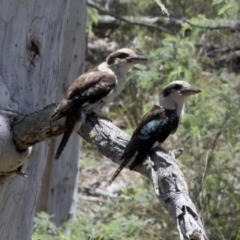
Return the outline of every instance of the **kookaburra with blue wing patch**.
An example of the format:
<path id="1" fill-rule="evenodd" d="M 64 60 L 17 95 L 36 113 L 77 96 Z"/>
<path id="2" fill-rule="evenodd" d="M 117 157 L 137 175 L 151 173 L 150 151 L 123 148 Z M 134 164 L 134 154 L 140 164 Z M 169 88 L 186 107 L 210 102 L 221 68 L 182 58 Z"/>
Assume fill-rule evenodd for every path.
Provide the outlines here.
<path id="1" fill-rule="evenodd" d="M 67 91 L 65 98 L 60 102 L 51 118 L 51 121 L 55 121 L 63 117 L 66 117 L 66 129 L 56 154 L 55 159 L 59 158 L 77 122 L 79 122 L 78 127 L 85 121 L 85 112 L 93 112 L 102 117 L 102 108 L 116 98 L 120 94 L 124 87 L 128 70 L 134 65 L 138 63 L 144 64 L 148 60 L 146 57 L 138 55 L 132 50 L 127 48 L 122 48 L 110 54 L 104 62 L 97 67 L 78 77 L 72 84 Z"/>
<path id="2" fill-rule="evenodd" d="M 174 134 L 176 131 L 180 122 L 180 121 L 184 114 L 185 102 L 186 98 L 202 91 L 188 84 L 187 82 L 181 80 L 172 82 L 165 87 L 160 97 L 160 102 L 159 106 L 155 105 L 141 120 L 134 132 L 128 144 L 127 145 L 121 158 L 122 161 L 119 167 L 109 182 L 110 185 L 121 171 L 124 167 L 128 166 L 130 170 L 132 170 L 145 159 L 150 152 L 156 147 L 160 147 L 164 152 L 166 151 L 161 145 L 167 138 L 170 134 Z"/>

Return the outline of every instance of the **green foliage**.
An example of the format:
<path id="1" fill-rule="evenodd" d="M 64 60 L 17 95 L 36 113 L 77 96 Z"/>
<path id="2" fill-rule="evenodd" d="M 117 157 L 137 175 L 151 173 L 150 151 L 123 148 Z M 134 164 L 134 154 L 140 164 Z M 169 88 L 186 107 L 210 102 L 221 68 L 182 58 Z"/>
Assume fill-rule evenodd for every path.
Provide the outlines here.
<path id="1" fill-rule="evenodd" d="M 239 3 L 235 0 L 213 0 L 212 6 L 216 5 L 220 6 L 219 7 L 217 14 L 220 16 L 224 16 L 233 17 L 238 16 L 239 10 Z"/>
<path id="2" fill-rule="evenodd" d="M 53 240 L 52 235 L 56 235 L 58 232 L 58 230 L 54 224 L 54 223 L 51 222 L 51 216 L 44 212 L 39 212 L 35 218 L 34 221 L 34 225 L 33 230 L 34 228 L 34 233 L 32 237 L 32 240 Z"/>
<path id="3" fill-rule="evenodd" d="M 89 7 L 87 7 L 87 21 L 86 28 L 88 35 L 88 37 L 93 37 L 94 33 L 93 32 L 93 25 L 97 23 L 99 19 L 99 15 L 97 10 Z"/>

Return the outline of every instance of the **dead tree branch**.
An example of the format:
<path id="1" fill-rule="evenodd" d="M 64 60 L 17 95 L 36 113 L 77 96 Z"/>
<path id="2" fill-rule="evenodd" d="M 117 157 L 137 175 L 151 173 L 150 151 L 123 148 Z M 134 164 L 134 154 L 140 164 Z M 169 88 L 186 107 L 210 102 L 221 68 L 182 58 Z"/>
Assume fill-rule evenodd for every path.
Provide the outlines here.
<path id="1" fill-rule="evenodd" d="M 102 7 L 90 0 L 87 1 L 88 6 L 92 7 L 96 9 L 100 12 L 111 16 L 119 20 L 130 24 L 139 26 L 144 27 L 155 29 L 162 32 L 166 32 L 171 33 L 169 30 L 163 27 L 156 25 L 142 22 L 133 20 L 133 17 L 132 19 L 120 16 L 117 15 L 109 11 Z"/>
<path id="2" fill-rule="evenodd" d="M 224 30 L 226 29 L 234 31 L 239 31 L 240 29 L 240 21 L 234 20 L 219 20 L 205 19 L 199 20 L 199 24 L 191 22 L 190 20 L 186 19 L 182 19 L 182 22 L 185 23 L 186 23 L 194 27 L 206 29 L 213 30 Z"/>
<path id="3" fill-rule="evenodd" d="M 233 31 L 240 31 L 240 21 L 236 20 L 227 20 L 219 19 L 215 20 L 211 19 L 198 19 L 196 23 L 186 18 L 178 19 L 172 17 L 168 18 L 155 16 L 157 17 L 140 17 L 136 18 L 128 16 L 120 16 L 100 6 L 91 0 L 87 1 L 88 6 L 97 9 L 101 13 L 111 16 L 113 18 L 107 18 L 107 16 L 100 16 L 100 24 L 103 25 L 104 23 L 109 24 L 111 23 L 112 25 L 117 26 L 119 20 L 125 22 L 129 24 L 136 25 L 153 29 L 163 32 L 174 33 L 170 30 L 179 29 L 184 23 L 189 25 L 193 27 L 200 28 L 208 30 L 223 30 L 227 29 Z"/>
<path id="4" fill-rule="evenodd" d="M 64 131 L 65 127 L 65 119 L 62 119 L 56 122 L 53 122 L 50 126 L 50 119 L 52 114 L 53 114 L 57 104 L 48 105 L 48 106 L 41 110 L 29 115 L 27 115 L 16 120 L 12 125 L 13 137 L 13 141 L 15 145 L 18 150 L 24 150 L 33 145 L 39 142 L 45 141 L 49 138 L 54 137 L 61 135 Z"/>
<path id="5" fill-rule="evenodd" d="M 176 159 L 183 152 L 180 150 L 178 151 L 172 151 L 169 155 L 161 152 L 155 152 L 141 165 L 136 168 L 136 171 L 146 176 L 152 180 L 155 193 L 160 201 L 168 211 L 176 225 L 181 240 L 206 240 L 208 239 L 199 216 L 193 203 L 188 194 L 188 188 L 183 175 L 177 164 Z M 78 132 L 84 139 L 94 146 L 104 155 L 120 165 L 120 158 L 129 139 L 129 135 L 122 131 L 110 122 L 106 120 L 96 118 L 92 116 L 88 116 L 85 124 Z M 24 149 L 36 143 L 61 134 L 64 130 L 64 119 L 55 123 L 51 126 L 49 123 L 50 118 L 56 106 L 54 105 L 50 105 L 40 111 L 39 111 L 20 119 L 13 124 L 13 139 L 18 149 Z"/>

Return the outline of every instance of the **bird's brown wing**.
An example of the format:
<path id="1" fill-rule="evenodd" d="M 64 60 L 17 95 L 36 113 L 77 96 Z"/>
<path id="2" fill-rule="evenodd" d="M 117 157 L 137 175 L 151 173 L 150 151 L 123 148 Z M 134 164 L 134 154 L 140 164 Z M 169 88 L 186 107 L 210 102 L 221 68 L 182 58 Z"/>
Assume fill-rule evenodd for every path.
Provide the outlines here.
<path id="1" fill-rule="evenodd" d="M 69 113 L 74 111 L 88 104 L 92 104 L 97 102 L 107 95 L 113 90 L 116 85 L 116 79 L 114 75 L 106 72 L 96 71 L 91 71 L 82 75 L 74 81 L 68 90 L 66 96 L 59 104 L 52 118 L 52 122 L 64 116 Z"/>

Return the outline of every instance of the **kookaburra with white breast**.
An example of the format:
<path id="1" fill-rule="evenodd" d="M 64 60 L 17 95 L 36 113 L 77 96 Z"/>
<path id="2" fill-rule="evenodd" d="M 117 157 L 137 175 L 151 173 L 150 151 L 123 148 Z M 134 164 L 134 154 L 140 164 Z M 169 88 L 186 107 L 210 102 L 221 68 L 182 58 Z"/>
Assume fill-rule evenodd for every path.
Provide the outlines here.
<path id="1" fill-rule="evenodd" d="M 141 120 L 134 132 L 128 144 L 127 144 L 123 154 L 121 158 L 122 161 L 119 167 L 109 182 L 110 185 L 114 179 L 115 179 L 124 167 L 128 166 L 130 170 L 133 170 L 137 165 L 141 163 L 154 148 L 159 147 L 165 152 L 166 151 L 161 145 L 167 138 L 170 134 L 174 134 L 177 129 L 181 119 L 184 115 L 185 101 L 189 96 L 202 92 L 184 81 L 178 81 L 174 81 L 167 85 L 163 90 L 160 96 L 160 100 L 159 105 L 155 105 Z"/>
<path id="2" fill-rule="evenodd" d="M 56 154 L 55 159 L 59 158 L 73 130 L 76 123 L 78 122 L 78 129 L 85 119 L 86 113 L 93 112 L 102 117 L 102 108 L 106 105 L 114 100 L 122 91 L 125 85 L 127 72 L 132 66 L 138 63 L 145 64 L 149 58 L 136 54 L 133 50 L 126 48 L 122 48 L 110 54 L 104 62 L 97 67 L 83 74 L 74 81 L 67 91 L 64 99 L 60 102 L 51 118 L 51 121 L 55 121 L 63 117 L 66 117 L 66 129 Z"/>

